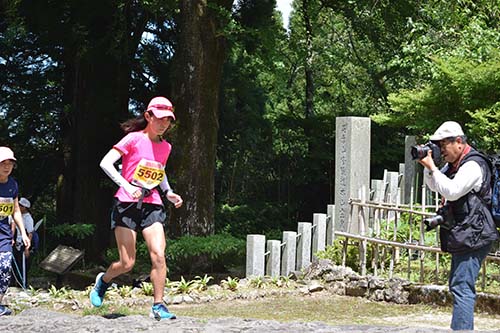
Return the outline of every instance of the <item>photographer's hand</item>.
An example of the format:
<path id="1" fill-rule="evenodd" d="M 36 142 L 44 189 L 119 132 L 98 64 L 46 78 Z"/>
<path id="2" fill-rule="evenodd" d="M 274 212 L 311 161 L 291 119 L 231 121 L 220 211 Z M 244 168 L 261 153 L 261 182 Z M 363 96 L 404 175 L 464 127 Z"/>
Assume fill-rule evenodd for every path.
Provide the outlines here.
<path id="1" fill-rule="evenodd" d="M 433 151 L 429 150 L 426 157 L 423 158 L 418 161 L 419 163 L 432 172 L 438 169 L 436 166 L 432 157 L 432 152 Z"/>

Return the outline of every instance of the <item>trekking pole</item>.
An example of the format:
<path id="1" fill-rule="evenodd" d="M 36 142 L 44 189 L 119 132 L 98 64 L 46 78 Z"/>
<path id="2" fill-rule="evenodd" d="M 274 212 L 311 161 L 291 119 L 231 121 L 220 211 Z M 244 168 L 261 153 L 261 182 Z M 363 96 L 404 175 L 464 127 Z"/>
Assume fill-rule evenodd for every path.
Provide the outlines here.
<path id="1" fill-rule="evenodd" d="M 26 261 L 24 249 L 23 248 L 22 259 L 22 285 L 23 291 L 26 287 Z"/>

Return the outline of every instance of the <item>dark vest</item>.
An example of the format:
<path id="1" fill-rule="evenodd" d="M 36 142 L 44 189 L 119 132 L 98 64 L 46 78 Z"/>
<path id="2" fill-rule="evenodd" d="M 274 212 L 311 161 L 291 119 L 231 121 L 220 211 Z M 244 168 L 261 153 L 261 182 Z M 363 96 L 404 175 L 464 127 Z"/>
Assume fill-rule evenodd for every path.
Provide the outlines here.
<path id="1" fill-rule="evenodd" d="M 471 150 L 462 160 L 457 170 L 448 169 L 445 173 L 447 177 L 453 178 L 460 167 L 465 163 L 469 161 L 476 161 L 481 167 L 483 176 L 481 189 L 477 192 L 473 190 L 462 197 L 455 201 L 447 201 L 449 208 L 448 212 L 451 225 L 450 229 L 440 228 L 441 247 L 443 251 L 459 254 L 475 250 L 483 247 L 489 245 L 498 238 L 498 233 L 489 208 L 491 201 L 491 183 L 490 185 L 491 172 L 486 157 L 472 148 Z"/>

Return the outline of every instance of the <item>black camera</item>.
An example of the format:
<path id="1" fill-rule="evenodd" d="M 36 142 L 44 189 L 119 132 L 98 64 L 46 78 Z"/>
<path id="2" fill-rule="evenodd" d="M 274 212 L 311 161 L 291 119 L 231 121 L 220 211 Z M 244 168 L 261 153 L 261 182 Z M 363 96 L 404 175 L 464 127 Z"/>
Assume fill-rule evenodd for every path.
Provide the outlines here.
<path id="1" fill-rule="evenodd" d="M 449 209 L 447 205 L 441 207 L 437 210 L 436 215 L 428 218 L 425 218 L 423 221 L 426 226 L 426 231 L 429 231 L 434 229 L 439 225 L 440 225 L 448 229 L 449 229 L 450 225 L 448 221 L 449 217 Z"/>
<path id="2" fill-rule="evenodd" d="M 420 159 L 421 159 L 427 156 L 429 150 L 432 151 L 432 157 L 435 162 L 435 164 L 440 164 L 435 161 L 439 161 L 441 156 L 441 151 L 440 147 L 436 144 L 430 141 L 423 145 L 415 145 L 411 147 L 411 152 L 412 158 L 413 160 Z"/>

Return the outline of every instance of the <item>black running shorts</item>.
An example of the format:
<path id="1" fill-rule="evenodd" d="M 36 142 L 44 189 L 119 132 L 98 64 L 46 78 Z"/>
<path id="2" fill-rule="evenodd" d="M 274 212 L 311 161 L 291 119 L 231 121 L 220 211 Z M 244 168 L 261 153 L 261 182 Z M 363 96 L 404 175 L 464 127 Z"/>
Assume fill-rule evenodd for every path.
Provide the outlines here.
<path id="1" fill-rule="evenodd" d="M 165 224 L 166 216 L 166 212 L 163 206 L 154 204 L 142 203 L 142 207 L 138 210 L 136 202 L 121 202 L 116 199 L 111 215 L 111 230 L 114 230 L 118 226 L 134 230 L 137 232 L 141 231 L 150 226 L 154 223 L 159 222 L 163 225 Z"/>

